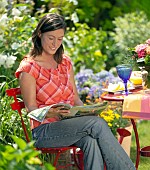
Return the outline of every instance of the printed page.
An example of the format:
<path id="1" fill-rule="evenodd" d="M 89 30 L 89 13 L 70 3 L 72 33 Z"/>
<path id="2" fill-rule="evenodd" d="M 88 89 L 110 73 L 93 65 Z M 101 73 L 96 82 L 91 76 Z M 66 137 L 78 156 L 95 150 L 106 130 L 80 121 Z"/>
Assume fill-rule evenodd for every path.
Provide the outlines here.
<path id="1" fill-rule="evenodd" d="M 70 104 L 62 103 L 57 103 L 59 104 L 55 104 L 48 106 L 36 109 L 28 113 L 28 117 L 29 117 L 40 122 L 41 122 L 45 119 L 46 115 L 48 112 L 50 108 L 54 108 L 64 106 L 62 109 L 66 109 L 67 110 L 71 108 L 72 106 Z"/>
<path id="2" fill-rule="evenodd" d="M 106 108 L 107 104 L 107 102 L 104 102 L 102 103 L 90 105 L 76 106 L 71 106 L 70 104 L 62 103 L 54 104 L 50 106 L 48 106 L 34 110 L 29 113 L 28 116 L 29 117 L 38 121 L 41 122 L 44 120 L 46 115 L 50 108 L 63 107 L 59 109 L 62 110 L 60 109 L 64 110 L 68 110 L 70 109 L 71 114 L 63 117 L 72 117 L 86 115 L 96 114 L 98 110 L 98 113 Z"/>
<path id="3" fill-rule="evenodd" d="M 100 114 L 100 111 L 104 110 L 106 108 L 107 104 L 107 102 L 102 102 L 104 103 L 100 103 L 91 105 L 77 106 L 73 106 L 70 110 L 71 113 L 70 116 L 75 116 L 76 114 L 81 115 L 87 115 L 93 113 L 94 113 L 96 114 L 98 110 Z"/>

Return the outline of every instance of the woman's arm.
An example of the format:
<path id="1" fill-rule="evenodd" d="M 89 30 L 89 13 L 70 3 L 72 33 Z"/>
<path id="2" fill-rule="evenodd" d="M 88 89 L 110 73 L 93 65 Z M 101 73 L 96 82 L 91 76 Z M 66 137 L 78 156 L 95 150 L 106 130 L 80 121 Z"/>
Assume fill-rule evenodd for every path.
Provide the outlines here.
<path id="1" fill-rule="evenodd" d="M 79 97 L 76 86 L 74 77 L 74 73 L 73 68 L 71 68 L 70 73 L 70 81 L 73 87 L 74 95 L 75 93 L 74 100 L 74 104 L 77 105 L 83 105 L 83 103 Z"/>
<path id="2" fill-rule="evenodd" d="M 28 73 L 24 72 L 20 73 L 19 79 L 19 82 L 21 90 L 21 91 L 23 98 L 26 108 L 27 112 L 29 112 L 38 108 L 36 101 L 36 82 L 35 78 Z"/>
<path id="3" fill-rule="evenodd" d="M 25 72 L 22 72 L 19 77 L 19 80 L 21 91 L 23 98 L 26 108 L 27 112 L 29 112 L 38 108 L 36 100 L 36 81 L 34 77 L 29 74 Z M 70 111 L 68 110 L 60 110 L 64 107 L 60 106 L 62 107 L 52 108 L 50 109 L 46 116 L 46 118 L 50 118 L 55 116 L 66 115 L 70 113 Z"/>

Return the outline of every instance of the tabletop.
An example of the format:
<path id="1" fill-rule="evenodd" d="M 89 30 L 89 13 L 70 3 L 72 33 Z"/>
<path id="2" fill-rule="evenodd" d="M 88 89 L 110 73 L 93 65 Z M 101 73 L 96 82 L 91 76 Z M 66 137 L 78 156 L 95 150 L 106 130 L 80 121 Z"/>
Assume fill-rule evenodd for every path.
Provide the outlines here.
<path id="1" fill-rule="evenodd" d="M 150 90 L 148 90 L 146 91 L 140 88 L 141 89 L 135 89 L 132 91 L 131 91 L 132 93 L 127 96 L 120 93 L 105 93 L 101 95 L 101 99 L 103 100 L 112 101 L 121 101 L 123 104 L 122 117 L 124 118 L 139 119 L 150 120 Z"/>

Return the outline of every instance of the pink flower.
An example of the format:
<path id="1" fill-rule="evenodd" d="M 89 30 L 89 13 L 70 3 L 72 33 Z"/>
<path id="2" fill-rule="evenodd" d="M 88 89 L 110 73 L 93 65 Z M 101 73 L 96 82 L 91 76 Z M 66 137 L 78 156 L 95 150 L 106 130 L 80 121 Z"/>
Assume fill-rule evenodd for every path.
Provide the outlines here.
<path id="1" fill-rule="evenodd" d="M 146 52 L 143 50 L 141 50 L 141 51 L 136 54 L 138 54 L 138 58 L 142 58 L 146 56 Z"/>
<path id="2" fill-rule="evenodd" d="M 140 52 L 145 50 L 148 45 L 149 44 L 139 44 L 141 45 L 137 45 L 135 48 L 135 52 L 139 53 Z"/>
<path id="3" fill-rule="evenodd" d="M 146 49 L 148 45 L 149 44 L 139 44 L 141 45 L 137 45 L 135 48 L 135 52 L 138 54 L 138 58 L 141 58 L 146 56 L 145 48 Z"/>
<path id="4" fill-rule="evenodd" d="M 146 42 L 149 46 L 150 44 L 150 39 L 146 40 Z"/>
<path id="5" fill-rule="evenodd" d="M 133 56 L 132 57 L 133 60 L 137 62 L 143 62 L 144 60 L 145 64 L 149 64 L 150 62 L 149 57 L 150 59 L 150 39 L 148 39 L 144 42 L 146 43 L 140 44 L 139 44 L 133 48 L 131 48 Z"/>

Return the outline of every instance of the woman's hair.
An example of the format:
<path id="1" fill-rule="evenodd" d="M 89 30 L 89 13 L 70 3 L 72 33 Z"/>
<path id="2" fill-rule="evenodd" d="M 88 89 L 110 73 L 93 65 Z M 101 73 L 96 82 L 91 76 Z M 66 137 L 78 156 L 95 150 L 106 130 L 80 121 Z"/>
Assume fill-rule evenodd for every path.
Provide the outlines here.
<path id="1" fill-rule="evenodd" d="M 37 26 L 32 35 L 33 48 L 32 49 L 30 53 L 31 57 L 35 57 L 42 54 L 43 48 L 41 44 L 41 38 L 39 37 L 39 33 L 44 33 L 49 31 L 53 31 L 59 29 L 64 29 L 65 32 L 66 28 L 66 24 L 63 17 L 61 15 L 57 14 L 50 13 L 50 14 L 45 15 L 39 22 Z M 60 47 L 59 47 L 54 55 L 54 58 L 57 63 L 61 63 L 62 59 L 62 55 L 64 51 L 64 50 L 62 43 Z"/>

